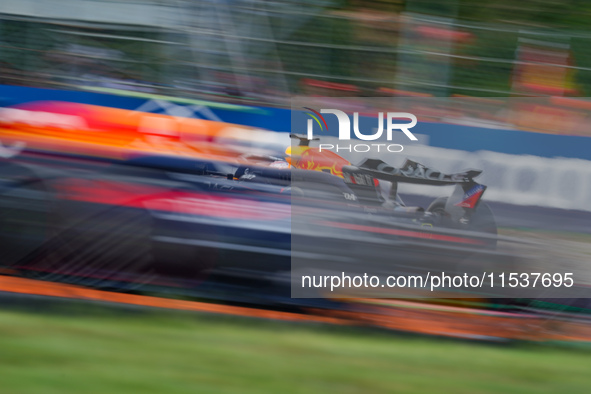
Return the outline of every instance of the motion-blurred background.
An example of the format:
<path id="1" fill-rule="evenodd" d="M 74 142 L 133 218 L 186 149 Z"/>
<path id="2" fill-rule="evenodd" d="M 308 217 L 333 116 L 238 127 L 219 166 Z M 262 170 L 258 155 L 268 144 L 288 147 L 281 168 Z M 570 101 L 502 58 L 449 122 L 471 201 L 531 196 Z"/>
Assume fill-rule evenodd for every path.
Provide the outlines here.
<path id="1" fill-rule="evenodd" d="M 334 0 L 310 1 L 202 0 L 23 0 L 0 2 L 0 175 L 0 244 L 3 249 L 0 283 L 0 393 L 113 392 L 404 392 L 587 391 L 589 382 L 586 365 L 591 334 L 589 285 L 591 169 L 591 99 L 591 3 L 578 0 L 443 0 Z M 291 129 L 290 110 L 293 96 L 310 97 L 327 104 L 345 97 L 353 110 L 369 110 L 365 97 L 404 101 L 419 118 L 419 146 L 405 151 L 423 163 L 450 173 L 470 167 L 485 169 L 482 178 L 500 236 L 498 250 L 490 253 L 550 270 L 577 267 L 577 298 L 496 298 L 481 292 L 431 299 L 292 299 L 289 295 L 289 222 L 284 195 L 267 195 L 269 187 L 238 188 L 198 184 L 199 196 L 179 193 L 179 182 L 189 182 L 184 158 L 200 159 L 195 175 L 239 179 L 226 165 L 250 153 L 283 155 Z M 155 225 L 162 217 L 131 214 L 127 209 L 155 187 L 180 205 L 149 199 L 155 210 L 172 212 L 199 225 Z M 158 243 L 192 233 L 191 245 L 158 246 L 161 279 L 154 281 L 145 259 L 151 228 L 158 228 Z M 125 160 L 140 153 L 147 156 L 166 155 L 170 162 L 141 163 L 141 172 L 130 171 Z M 425 207 L 438 194 L 410 187 L 399 191 Z M 110 206 L 87 215 L 83 204 L 107 201 Z M 175 174 L 174 184 L 148 173 L 156 168 Z M 478 342 L 509 343 L 516 347 L 496 347 Z M 342 155 L 353 163 L 368 155 Z M 467 339 L 476 343 L 451 342 L 440 337 Z M 210 317 L 210 313 L 235 315 L 230 318 Z M 161 309 L 191 311 L 187 314 L 165 312 Z M 401 248 L 392 254 L 403 260 Z M 260 318 L 287 322 L 257 322 Z M 109 137 L 95 137 L 97 129 Z"/>
<path id="2" fill-rule="evenodd" d="M 182 1 L 83 1 L 53 0 L 44 2 L 26 0 L 17 2 L 4 2 L 1 6 L 2 81 L 8 84 L 57 88 L 91 88 L 120 89 L 176 95 L 249 100 L 284 106 L 291 95 L 303 94 L 347 96 L 412 95 L 499 97 L 519 95 L 587 96 L 591 81 L 591 59 L 587 50 L 591 37 L 588 28 L 589 5 L 579 1 L 528 1 L 517 4 L 509 0 L 481 1 L 453 0 L 442 2 L 417 0 L 399 1 Z"/>

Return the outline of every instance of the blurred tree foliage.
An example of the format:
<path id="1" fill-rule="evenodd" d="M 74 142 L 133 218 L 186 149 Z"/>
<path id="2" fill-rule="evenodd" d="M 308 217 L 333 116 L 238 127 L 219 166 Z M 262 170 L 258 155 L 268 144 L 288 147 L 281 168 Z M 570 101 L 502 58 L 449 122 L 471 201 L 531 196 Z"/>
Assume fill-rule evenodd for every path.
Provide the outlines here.
<path id="1" fill-rule="evenodd" d="M 486 22 L 507 22 L 549 28 L 564 28 L 576 30 L 590 30 L 589 19 L 591 15 L 591 2 L 584 0 L 522 0 L 517 2 L 510 0 L 459 0 L 459 19 Z"/>
<path id="2" fill-rule="evenodd" d="M 588 0 L 523 0 L 519 1 L 509 0 L 349 0 L 348 6 L 354 8 L 367 8 L 395 12 L 403 10 L 439 16 L 456 17 L 460 20 L 482 22 L 500 22 L 513 23 L 534 26 L 556 28 L 564 28 L 580 30 L 590 30 L 591 4 Z"/>
<path id="3" fill-rule="evenodd" d="M 497 96 L 504 92 L 510 92 L 514 66 L 512 62 L 516 57 L 520 37 L 534 37 L 538 34 L 542 34 L 541 39 L 550 42 L 558 42 L 570 45 L 572 65 L 577 67 L 574 78 L 580 95 L 591 94 L 591 71 L 585 70 L 591 67 L 591 54 L 587 48 L 591 40 L 591 2 L 585 0 L 471 0 L 350 0 L 348 5 L 352 9 L 372 9 L 393 12 L 407 12 L 432 17 L 442 17 L 455 21 L 457 30 L 469 32 L 474 37 L 469 44 L 455 43 L 452 74 L 447 82 L 452 86 L 449 93 L 489 96 Z M 494 59 L 489 62 L 483 59 Z"/>
<path id="4" fill-rule="evenodd" d="M 434 17 L 445 23 L 432 25 L 448 29 L 451 23 L 455 31 L 470 33 L 470 41 L 454 43 L 449 58 L 451 73 L 440 82 L 449 85 L 448 93 L 488 96 L 497 96 L 510 93 L 519 38 L 527 37 L 565 44 L 570 47 L 575 83 L 581 95 L 591 94 L 591 53 L 588 49 L 591 39 L 591 0 L 326 0 L 320 4 L 301 6 L 299 19 L 279 7 L 269 14 L 270 30 L 278 42 L 265 46 L 266 37 L 245 37 L 241 40 L 254 48 L 250 74 L 273 74 L 284 73 L 291 93 L 298 93 L 301 79 L 310 78 L 358 85 L 367 95 L 381 87 L 421 90 L 420 86 L 412 87 L 396 87 L 396 73 L 400 65 L 401 31 L 400 14 L 409 13 L 427 19 Z M 0 64 L 5 74 L 23 76 L 36 72 L 66 74 L 74 69 L 83 71 L 82 61 L 69 60 L 63 55 L 65 43 L 75 43 L 83 46 L 112 49 L 123 53 L 120 59 L 88 59 L 121 78 L 163 84 L 176 80 L 179 74 L 191 76 L 200 67 L 232 73 L 231 59 L 221 46 L 217 57 L 199 55 L 190 45 L 189 34 L 181 30 L 163 33 L 146 27 L 134 31 L 127 28 L 120 31 L 115 27 L 72 28 L 36 21 L 2 20 L 0 24 Z M 237 6 L 228 10 L 239 20 L 253 16 Z M 171 40 L 181 43 L 173 49 L 158 43 Z M 290 31 L 296 20 L 304 22 Z M 69 29 L 69 34 L 59 33 Z M 281 34 L 290 30 L 289 36 Z"/>

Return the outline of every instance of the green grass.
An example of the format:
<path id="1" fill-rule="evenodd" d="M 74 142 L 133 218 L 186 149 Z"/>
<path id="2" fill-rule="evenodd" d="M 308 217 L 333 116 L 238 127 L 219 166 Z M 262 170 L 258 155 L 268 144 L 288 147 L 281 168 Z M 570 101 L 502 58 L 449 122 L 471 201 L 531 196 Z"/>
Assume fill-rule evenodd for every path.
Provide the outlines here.
<path id="1" fill-rule="evenodd" d="M 532 345 L 504 346 L 395 335 L 372 330 L 325 327 L 184 314 L 129 313 L 77 315 L 0 311 L 0 393 L 98 393 L 102 394 L 133 393 L 327 393 L 451 392 L 455 393 L 512 392 L 589 392 L 590 382 L 590 352 Z"/>

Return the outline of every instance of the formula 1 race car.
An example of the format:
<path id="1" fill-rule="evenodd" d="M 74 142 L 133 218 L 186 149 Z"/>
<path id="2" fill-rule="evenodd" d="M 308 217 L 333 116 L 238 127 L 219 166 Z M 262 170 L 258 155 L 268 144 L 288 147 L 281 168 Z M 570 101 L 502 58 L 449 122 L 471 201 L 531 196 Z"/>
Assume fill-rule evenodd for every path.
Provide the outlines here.
<path id="1" fill-rule="evenodd" d="M 481 232 L 496 236 L 497 230 L 493 214 L 487 204 L 480 201 L 487 187 L 476 182 L 474 178 L 481 174 L 481 170 L 468 170 L 460 173 L 446 174 L 407 159 L 401 168 L 397 168 L 381 160 L 369 158 L 364 159 L 359 165 L 353 165 L 332 151 L 311 147 L 310 142 L 305 135 L 292 134 L 291 137 L 299 143 L 287 149 L 285 159 L 273 156 L 266 158 L 269 168 L 241 166 L 232 174 L 232 179 L 269 183 L 278 183 L 289 187 L 292 196 L 301 197 L 318 197 L 331 203 L 345 202 L 362 206 L 365 211 L 370 213 L 411 218 L 421 225 L 440 226 L 457 229 Z M 426 208 L 406 205 L 398 193 L 398 187 L 400 183 L 440 186 L 456 186 L 450 197 L 438 197 Z M 292 168 L 289 175 L 277 168 Z M 489 246 L 495 246 L 494 238 L 491 239 Z M 259 157 L 260 162 L 264 162 L 265 158 Z"/>
<path id="2" fill-rule="evenodd" d="M 188 145 L 177 155 L 182 140 L 175 140 L 174 151 L 166 152 L 166 144 L 151 147 L 131 156 L 97 157 L 90 143 L 85 146 L 84 154 L 51 150 L 55 144 L 38 132 L 23 142 L 27 146 L 0 160 L 0 246 L 4 252 L 0 258 L 0 265 L 27 274 L 51 280 L 79 281 L 87 285 L 125 287 L 156 285 L 191 288 L 214 277 L 238 277 L 243 284 L 246 277 L 257 280 L 268 274 L 289 271 L 293 251 L 294 223 L 293 204 L 313 209 L 313 236 L 306 230 L 312 244 L 322 245 L 314 254 L 298 254 L 326 261 L 343 252 L 322 239 L 337 234 L 365 242 L 356 261 L 366 258 L 368 249 L 391 267 L 392 248 L 421 260 L 430 249 L 429 259 L 442 256 L 436 251 L 457 246 L 461 255 L 496 246 L 496 225 L 491 211 L 481 199 L 486 187 L 472 180 L 481 173 L 474 170 L 453 174 L 444 174 L 409 160 L 399 169 L 380 160 L 367 159 L 355 166 L 337 154 L 309 146 L 310 141 L 299 135 L 292 136 L 297 143 L 287 149 L 286 155 L 245 154 L 230 160 L 231 155 L 226 148 L 201 141 L 200 152 L 207 151 L 209 155 L 191 154 L 193 148 Z M 399 183 L 456 187 L 450 196 L 436 199 L 426 208 L 407 206 L 397 193 Z M 134 133 L 129 132 L 133 145 L 142 147 Z M 374 238 L 380 239 L 380 248 L 371 247 Z M 118 153 L 126 147 L 117 144 Z"/>

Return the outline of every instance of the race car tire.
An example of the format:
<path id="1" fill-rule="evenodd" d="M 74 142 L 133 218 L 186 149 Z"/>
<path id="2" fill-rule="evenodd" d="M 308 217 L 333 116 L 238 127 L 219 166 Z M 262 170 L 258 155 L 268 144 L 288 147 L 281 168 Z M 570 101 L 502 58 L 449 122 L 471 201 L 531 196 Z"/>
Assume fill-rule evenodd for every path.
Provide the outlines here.
<path id="1" fill-rule="evenodd" d="M 477 251 L 468 253 L 456 263 L 452 270 L 457 274 L 480 275 L 484 272 L 492 272 L 496 270 L 503 269 L 504 265 L 486 251 L 497 250 L 497 225 L 489 205 L 481 201 L 472 216 L 468 227 L 459 227 L 458 223 L 454 224 L 449 216 L 445 211 L 445 207 L 449 197 L 439 197 L 431 203 L 426 212 L 436 213 L 441 216 L 443 221 L 442 225 L 454 229 L 459 229 L 488 234 L 496 237 L 485 238 L 481 239 L 486 243 L 481 246 L 481 251 Z"/>
<path id="2" fill-rule="evenodd" d="M 498 235 L 497 228 L 495 219 L 491 209 L 487 203 L 481 201 L 472 215 L 470 223 L 467 230 L 485 233 L 493 235 Z M 435 213 L 441 216 L 443 221 L 443 224 L 452 227 L 457 227 L 452 224 L 448 214 L 445 212 L 445 208 L 448 198 L 449 197 L 439 197 L 431 203 L 427 209 L 427 212 Z M 496 248 L 496 239 L 492 239 L 487 243 L 487 247 L 492 249 Z"/>
<path id="3" fill-rule="evenodd" d="M 0 248 L 2 252 L 0 256 L 0 266 L 12 268 L 17 267 L 27 255 L 46 242 L 49 234 L 49 218 L 53 202 L 52 194 L 45 183 L 42 175 L 38 174 L 35 170 L 26 166 L 6 160 L 0 160 Z"/>
<path id="4" fill-rule="evenodd" d="M 30 256 L 24 267 L 26 276 L 30 278 L 76 284 L 101 288 L 123 288 L 134 289 L 150 282 L 152 277 L 151 262 L 151 244 L 150 239 L 151 225 L 149 215 L 143 211 L 123 210 L 117 207 L 87 212 L 62 209 L 69 202 L 63 202 L 60 210 L 55 214 L 51 237 L 44 246 Z"/>

